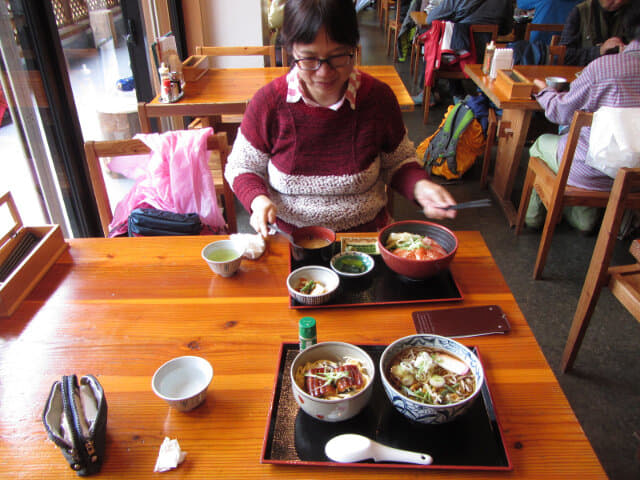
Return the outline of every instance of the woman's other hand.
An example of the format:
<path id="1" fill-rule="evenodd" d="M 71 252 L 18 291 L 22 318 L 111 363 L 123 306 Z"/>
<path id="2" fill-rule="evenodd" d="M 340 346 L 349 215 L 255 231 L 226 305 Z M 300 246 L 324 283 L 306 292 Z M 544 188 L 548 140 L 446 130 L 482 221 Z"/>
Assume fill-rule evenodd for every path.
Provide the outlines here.
<path id="1" fill-rule="evenodd" d="M 421 180 L 416 183 L 414 190 L 414 197 L 423 209 L 424 215 L 429 218 L 439 219 L 446 218 L 454 218 L 456 215 L 456 210 L 446 210 L 445 207 L 451 206 L 456 204 L 455 200 L 445 188 L 433 182 L 426 180 Z"/>
<path id="2" fill-rule="evenodd" d="M 543 89 L 547 86 L 545 81 L 544 81 L 540 79 L 536 78 L 533 80 L 534 90 L 533 88 L 534 93 L 538 93 L 539 91 Z"/>
<path id="3" fill-rule="evenodd" d="M 260 195 L 253 199 L 251 206 L 251 211 L 252 211 L 249 222 L 253 229 L 257 232 L 262 235 L 263 238 L 266 238 L 268 234 L 268 223 L 275 223 L 277 210 L 272 201 L 265 195 Z"/>

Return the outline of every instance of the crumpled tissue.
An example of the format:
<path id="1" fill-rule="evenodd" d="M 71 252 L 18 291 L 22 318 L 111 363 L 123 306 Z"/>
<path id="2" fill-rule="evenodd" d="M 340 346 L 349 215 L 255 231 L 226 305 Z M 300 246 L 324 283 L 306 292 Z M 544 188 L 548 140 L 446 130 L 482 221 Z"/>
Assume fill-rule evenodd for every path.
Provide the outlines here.
<path id="1" fill-rule="evenodd" d="M 229 239 L 244 249 L 243 257 L 250 259 L 257 259 L 264 253 L 266 246 L 264 239 L 260 234 L 232 234 Z"/>
<path id="2" fill-rule="evenodd" d="M 177 439 L 172 440 L 165 436 L 163 443 L 161 444 L 157 460 L 154 468 L 154 472 L 164 472 L 177 467 L 181 463 L 184 461 L 187 453 L 182 451 L 181 450 Z"/>

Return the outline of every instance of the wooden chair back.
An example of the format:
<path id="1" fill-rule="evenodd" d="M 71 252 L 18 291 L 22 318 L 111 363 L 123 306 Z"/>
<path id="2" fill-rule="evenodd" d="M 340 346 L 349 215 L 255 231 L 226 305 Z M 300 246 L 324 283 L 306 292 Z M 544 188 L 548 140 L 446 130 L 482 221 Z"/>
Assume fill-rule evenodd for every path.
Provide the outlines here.
<path id="1" fill-rule="evenodd" d="M 107 236 L 109 232 L 109 225 L 113 218 L 111 203 L 108 195 L 100 159 L 121 156 L 147 155 L 150 151 L 149 147 L 140 140 L 135 139 L 127 140 L 99 141 L 88 141 L 84 144 L 87 165 L 104 235 Z M 220 132 L 209 137 L 207 143 L 207 149 L 211 154 L 210 167 L 217 195 L 221 201 L 220 206 L 223 210 L 229 233 L 237 232 L 237 225 L 233 192 L 223 176 L 229 150 L 226 133 Z"/>
<path id="2" fill-rule="evenodd" d="M 566 50 L 566 45 L 559 45 L 560 35 L 553 35 L 549 47 L 548 56 L 547 60 L 547 64 L 552 65 L 564 65 Z"/>
<path id="3" fill-rule="evenodd" d="M 603 287 L 607 285 L 613 294 L 636 319 L 640 321 L 640 265 L 637 261 L 632 264 L 614 267 L 610 266 L 612 255 L 625 211 L 630 208 L 636 208 L 640 200 L 640 194 L 636 193 L 640 187 L 640 169 L 621 168 L 616 176 L 606 208 L 602 223 L 572 323 L 561 361 L 561 371 L 565 372 L 572 368 L 586 331 Z M 640 246 L 638 240 L 634 240 L 631 247 L 632 252 Z M 640 257 L 637 251 L 633 256 Z"/>
<path id="4" fill-rule="evenodd" d="M 548 33 L 561 34 L 563 30 L 564 26 L 563 24 L 538 24 L 528 23 L 525 31 L 524 40 L 530 41 L 530 37 L 531 33 L 535 31 Z"/>
<path id="5" fill-rule="evenodd" d="M 196 55 L 209 56 L 262 56 L 269 59 L 269 66 L 274 67 L 276 66 L 276 49 L 275 45 L 268 45 L 264 46 L 195 46 Z M 284 62 L 282 66 L 287 66 Z"/>
<path id="6" fill-rule="evenodd" d="M 530 157 L 517 216 L 515 230 L 517 236 L 522 229 L 531 194 L 534 187 L 547 211 L 533 274 L 533 279 L 540 279 L 547 258 L 556 224 L 560 221 L 564 206 L 606 207 L 611 191 L 598 191 L 568 186 L 567 181 L 580 134 L 580 129 L 591 126 L 593 114 L 588 112 L 576 111 L 573 117 L 559 170 L 556 174 L 539 157 Z"/>

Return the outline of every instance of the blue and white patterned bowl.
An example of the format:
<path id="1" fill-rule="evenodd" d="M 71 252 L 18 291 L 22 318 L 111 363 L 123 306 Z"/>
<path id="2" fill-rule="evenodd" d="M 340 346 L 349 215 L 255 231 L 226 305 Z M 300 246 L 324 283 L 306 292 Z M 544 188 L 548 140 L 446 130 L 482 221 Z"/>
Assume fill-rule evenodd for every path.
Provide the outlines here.
<path id="1" fill-rule="evenodd" d="M 384 351 L 380 359 L 379 368 L 383 385 L 388 398 L 398 411 L 411 420 L 426 424 L 439 424 L 449 422 L 468 409 L 477 397 L 484 382 L 484 374 L 482 366 L 477 356 L 465 346 L 452 339 L 436 335 L 418 334 L 401 338 L 389 345 Z M 390 363 L 396 355 L 405 348 L 411 346 L 423 346 L 437 348 L 451 353 L 468 364 L 476 378 L 476 388 L 472 395 L 466 399 L 456 403 L 447 405 L 429 405 L 412 400 L 395 389 L 387 377 Z"/>

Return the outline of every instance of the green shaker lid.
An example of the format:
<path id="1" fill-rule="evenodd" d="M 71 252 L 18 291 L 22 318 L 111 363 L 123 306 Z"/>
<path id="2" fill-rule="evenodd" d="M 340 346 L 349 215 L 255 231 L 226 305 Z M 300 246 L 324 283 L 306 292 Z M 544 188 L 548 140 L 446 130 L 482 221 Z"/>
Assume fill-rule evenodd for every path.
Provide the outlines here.
<path id="1" fill-rule="evenodd" d="M 312 317 L 302 317 L 299 322 L 299 335 L 304 338 L 310 338 L 316 336 L 316 320 Z"/>

